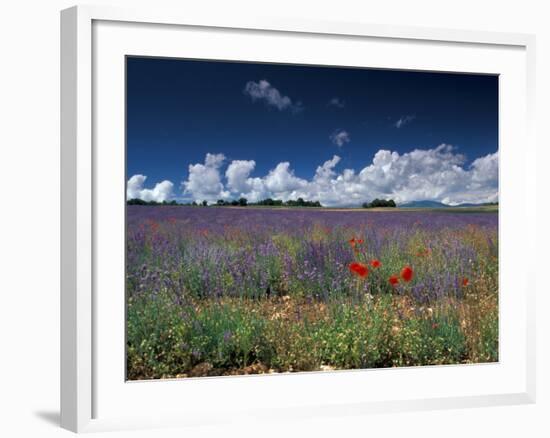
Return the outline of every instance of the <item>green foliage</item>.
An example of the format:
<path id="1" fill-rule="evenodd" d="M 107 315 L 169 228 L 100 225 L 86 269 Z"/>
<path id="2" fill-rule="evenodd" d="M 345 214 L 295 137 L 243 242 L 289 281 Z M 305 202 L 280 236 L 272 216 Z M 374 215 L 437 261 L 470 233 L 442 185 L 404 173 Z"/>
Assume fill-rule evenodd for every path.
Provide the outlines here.
<path id="1" fill-rule="evenodd" d="M 128 301 L 127 312 L 127 351 L 128 379 L 145 378 L 159 378 L 171 374 L 178 369 L 186 369 L 191 365 L 190 354 L 187 348 L 181 348 L 181 340 L 186 330 L 178 311 L 167 296 L 158 295 Z"/>
<path id="2" fill-rule="evenodd" d="M 370 202 L 371 203 L 366 202 L 362 204 L 363 209 L 364 208 L 368 208 L 387 207 L 392 207 L 392 208 L 396 207 L 396 204 L 393 199 L 387 200 L 382 200 L 377 198 Z"/>
<path id="3" fill-rule="evenodd" d="M 195 302 L 175 306 L 171 297 L 164 292 L 152 297 L 144 297 L 128 302 L 128 366 L 130 379 L 158 378 L 187 375 L 202 364 L 208 364 L 211 375 L 219 375 L 259 363 L 276 372 L 328 369 L 347 369 L 448 364 L 469 362 L 466 334 L 461 326 L 458 313 L 450 306 L 442 307 L 431 314 L 421 312 L 404 317 L 393 296 L 386 294 L 356 303 L 349 301 L 331 301 L 319 312 L 306 312 L 303 302 L 290 303 L 287 312 L 281 317 L 281 301 L 236 300 L 210 301 L 202 306 Z M 498 360 L 497 330 L 498 322 L 492 317 L 483 322 L 480 343 L 484 348 L 485 362 Z"/>
<path id="4" fill-rule="evenodd" d="M 127 200 L 127 205 L 140 205 L 157 206 L 168 205 L 172 206 L 179 205 L 176 200 L 168 201 L 164 201 L 160 202 L 154 201 L 145 201 L 141 199 L 136 198 L 132 198 L 132 199 Z"/>
<path id="5" fill-rule="evenodd" d="M 309 201 L 302 199 L 304 198 L 299 198 L 296 200 L 289 200 L 284 203 L 284 205 L 292 207 L 322 207 L 321 203 L 318 201 Z"/>
<path id="6" fill-rule="evenodd" d="M 269 198 L 266 198 L 266 199 L 258 201 L 256 204 L 256 205 L 265 206 L 281 206 L 283 205 L 283 201 L 281 200 Z"/>
<path id="7" fill-rule="evenodd" d="M 296 199 L 298 200 L 288 200 L 285 202 L 281 200 L 277 199 L 267 198 L 254 203 L 250 203 L 246 198 L 241 198 L 237 200 L 225 201 L 221 199 L 217 201 L 216 205 L 221 206 L 276 206 L 299 207 L 322 207 L 322 204 L 318 201 L 308 201 L 301 198 Z"/>
<path id="8" fill-rule="evenodd" d="M 466 350 L 465 337 L 460 327 L 458 318 L 452 312 L 443 314 L 437 317 L 424 319 L 420 318 L 413 318 L 406 320 L 402 327 L 393 339 L 395 354 L 392 360 L 394 366 L 406 366 L 428 364 L 439 364 L 462 363 L 466 358 Z"/>

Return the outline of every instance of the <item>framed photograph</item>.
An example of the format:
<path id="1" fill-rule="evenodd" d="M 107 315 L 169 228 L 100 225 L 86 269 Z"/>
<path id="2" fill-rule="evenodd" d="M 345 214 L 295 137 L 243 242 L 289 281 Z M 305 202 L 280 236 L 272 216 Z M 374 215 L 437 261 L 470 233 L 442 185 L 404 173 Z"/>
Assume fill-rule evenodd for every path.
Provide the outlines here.
<path id="1" fill-rule="evenodd" d="M 211 423 L 247 419 L 288 418 L 535 402 L 534 277 L 527 256 L 535 245 L 535 147 L 532 136 L 534 37 L 525 35 L 270 18 L 237 21 L 178 12 L 140 11 L 80 6 L 61 11 L 62 134 L 61 426 L 77 432 Z"/>

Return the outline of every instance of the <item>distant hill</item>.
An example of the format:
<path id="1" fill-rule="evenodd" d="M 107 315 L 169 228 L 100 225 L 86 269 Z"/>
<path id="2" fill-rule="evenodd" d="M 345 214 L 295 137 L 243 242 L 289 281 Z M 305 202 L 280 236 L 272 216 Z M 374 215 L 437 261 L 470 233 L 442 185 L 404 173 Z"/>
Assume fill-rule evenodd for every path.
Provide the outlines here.
<path id="1" fill-rule="evenodd" d="M 418 201 L 413 201 L 397 205 L 398 207 L 405 208 L 439 208 L 460 207 L 480 207 L 490 205 L 494 205 L 490 203 L 464 203 L 452 206 L 438 201 L 422 200 Z"/>

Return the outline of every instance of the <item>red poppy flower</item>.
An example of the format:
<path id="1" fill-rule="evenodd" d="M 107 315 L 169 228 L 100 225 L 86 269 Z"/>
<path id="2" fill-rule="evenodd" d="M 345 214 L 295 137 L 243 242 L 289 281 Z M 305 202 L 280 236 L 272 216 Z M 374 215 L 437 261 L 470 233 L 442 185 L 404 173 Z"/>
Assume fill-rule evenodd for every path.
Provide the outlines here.
<path id="1" fill-rule="evenodd" d="M 365 277 L 369 274 L 368 267 L 362 263 L 354 262 L 349 265 L 349 270 L 353 273 L 360 276 L 361 277 Z"/>
<path id="2" fill-rule="evenodd" d="M 374 259 L 370 261 L 370 263 L 371 267 L 376 268 L 380 267 L 381 266 L 381 262 L 377 259 Z"/>
<path id="3" fill-rule="evenodd" d="M 355 246 L 356 242 L 356 240 L 357 239 L 353 238 L 349 240 L 349 243 L 353 246 Z"/>
<path id="4" fill-rule="evenodd" d="M 398 284 L 399 282 L 399 278 L 395 275 L 391 275 L 388 280 L 391 285 L 394 286 Z"/>
<path id="5" fill-rule="evenodd" d="M 359 239 L 355 242 L 357 242 L 357 244 L 361 244 L 365 242 L 364 241 L 363 239 Z"/>
<path id="6" fill-rule="evenodd" d="M 469 279 L 465 277 L 466 278 L 463 278 L 462 282 L 462 286 L 466 287 L 466 285 L 467 287 L 469 283 Z"/>
<path id="7" fill-rule="evenodd" d="M 406 282 L 410 282 L 413 279 L 414 275 L 413 269 L 409 266 L 407 264 L 402 270 L 400 274 L 401 278 Z"/>

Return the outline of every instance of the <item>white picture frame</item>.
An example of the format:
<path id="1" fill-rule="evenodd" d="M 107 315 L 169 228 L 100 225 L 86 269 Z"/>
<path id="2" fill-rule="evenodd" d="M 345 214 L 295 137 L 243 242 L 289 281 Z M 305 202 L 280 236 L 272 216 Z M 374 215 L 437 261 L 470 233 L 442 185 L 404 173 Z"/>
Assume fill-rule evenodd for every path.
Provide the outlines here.
<path id="1" fill-rule="evenodd" d="M 303 417 L 446 408 L 531 403 L 535 401 L 535 277 L 525 261 L 515 265 L 516 280 L 505 273 L 513 250 L 527 251 L 535 245 L 536 229 L 534 208 L 509 207 L 508 198 L 517 198 L 536 206 L 535 147 L 533 132 L 535 39 L 531 35 L 376 25 L 363 23 L 316 22 L 305 19 L 254 18 L 228 19 L 223 17 L 194 15 L 192 11 L 130 10 L 106 7 L 78 6 L 61 11 L 61 427 L 77 432 L 198 424 L 241 418 Z M 411 370 L 366 370 L 307 375 L 189 379 L 184 389 L 181 381 L 124 382 L 116 365 L 125 349 L 119 338 L 123 295 L 111 303 L 107 297 L 98 299 L 98 290 L 119 274 L 102 269 L 108 253 L 119 254 L 124 229 L 106 224 L 104 211 L 115 205 L 115 226 L 120 218 L 118 204 L 124 195 L 124 181 L 119 178 L 124 157 L 120 126 L 124 77 L 120 75 L 121 56 L 128 54 L 178 56 L 177 44 L 170 44 L 174 37 L 186 38 L 198 31 L 205 42 L 197 43 L 189 57 L 259 60 L 268 61 L 280 56 L 295 56 L 286 62 L 297 62 L 301 55 L 281 55 L 253 51 L 258 39 L 284 49 L 291 39 L 334 41 L 334 47 L 372 43 L 374 55 L 377 44 L 392 44 L 405 55 L 405 49 L 416 47 L 420 54 L 441 53 L 441 59 L 431 65 L 421 56 L 397 60 L 374 56 L 376 67 L 458 71 L 477 71 L 504 75 L 501 104 L 501 146 L 506 152 L 501 160 L 501 236 L 510 240 L 501 247 L 501 285 L 513 285 L 519 293 L 502 303 L 500 336 L 505 355 L 496 367 L 484 366 L 424 367 Z M 347 393 L 345 388 L 380 381 L 407 381 L 413 374 L 417 382 L 456 380 L 453 392 L 434 382 L 433 389 L 386 387 L 387 396 Z M 208 37 L 231 31 L 235 42 L 248 41 L 249 56 L 231 53 Z M 176 403 L 172 410 L 155 398 L 162 396 L 171 402 L 184 392 L 205 395 L 194 400 L 192 413 Z M 348 66 L 344 53 L 328 51 L 309 61 Z M 272 395 L 273 405 L 262 408 L 246 400 L 246 395 L 258 390 Z M 291 406 L 278 395 L 279 388 L 298 388 L 301 394 Z M 220 405 L 241 392 L 240 409 L 224 411 Z M 106 139 L 113 140 L 113 159 L 105 160 Z M 141 399 L 150 401 L 141 413 L 130 402 Z M 477 392 L 460 382 L 467 377 L 480 385 Z M 103 189 L 119 181 L 122 187 L 111 196 Z M 513 310 L 518 311 L 515 331 L 508 327 Z M 516 225 L 527 224 L 520 238 L 513 236 Z M 469 56 L 471 67 L 461 69 L 461 62 Z M 326 397 L 313 390 L 325 384 Z M 105 312 L 105 305 L 111 305 L 112 315 Z M 147 31 L 147 43 L 139 36 Z M 107 116 L 114 126 L 103 123 Z M 117 409 L 121 405 L 130 406 L 127 410 Z M 506 112 L 512 104 L 515 112 Z"/>

